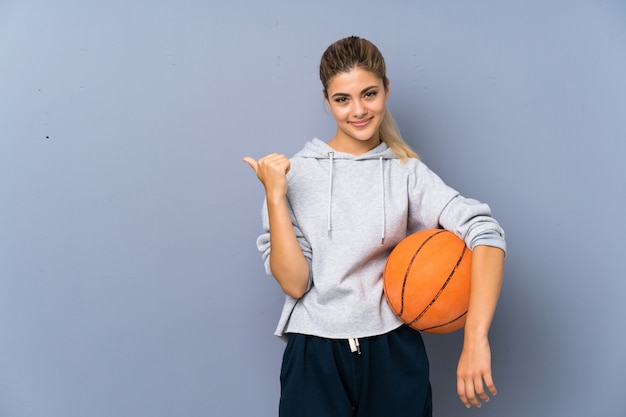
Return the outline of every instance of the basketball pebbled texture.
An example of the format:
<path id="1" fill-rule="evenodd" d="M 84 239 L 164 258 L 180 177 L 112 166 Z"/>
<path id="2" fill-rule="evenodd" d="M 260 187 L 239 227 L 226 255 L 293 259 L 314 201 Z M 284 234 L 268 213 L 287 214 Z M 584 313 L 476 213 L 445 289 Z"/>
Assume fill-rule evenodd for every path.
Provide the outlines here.
<path id="1" fill-rule="evenodd" d="M 469 304 L 471 259 L 472 253 L 462 240 L 451 232 L 440 229 L 429 229 L 414 233 L 401 241 L 392 251 L 386 263 L 383 274 L 385 296 L 392 311 L 406 324 L 416 330 L 439 334 L 455 331 L 464 326 Z"/>

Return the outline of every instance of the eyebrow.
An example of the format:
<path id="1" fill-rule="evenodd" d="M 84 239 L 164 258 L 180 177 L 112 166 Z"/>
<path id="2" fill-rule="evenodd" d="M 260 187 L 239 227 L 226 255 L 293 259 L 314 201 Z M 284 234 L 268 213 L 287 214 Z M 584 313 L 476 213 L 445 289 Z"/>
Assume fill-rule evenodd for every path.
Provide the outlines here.
<path id="1" fill-rule="evenodd" d="M 377 85 L 374 85 L 367 87 L 360 92 L 360 94 L 363 94 L 371 90 L 380 87 Z M 331 96 L 332 98 L 339 97 L 349 97 L 350 95 L 346 93 L 345 93 L 340 92 L 336 93 Z"/>

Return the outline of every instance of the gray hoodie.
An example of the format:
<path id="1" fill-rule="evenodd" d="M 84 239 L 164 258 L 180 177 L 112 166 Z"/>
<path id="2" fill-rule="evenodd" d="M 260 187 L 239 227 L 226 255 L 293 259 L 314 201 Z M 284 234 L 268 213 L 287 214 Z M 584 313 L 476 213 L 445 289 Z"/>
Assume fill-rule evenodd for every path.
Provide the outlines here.
<path id="1" fill-rule="evenodd" d="M 310 267 L 308 292 L 298 300 L 287 296 L 275 335 L 298 333 L 334 339 L 362 338 L 389 332 L 402 324 L 387 305 L 383 292 L 382 273 L 389 252 L 407 235 L 422 229 L 445 228 L 463 239 L 470 248 L 480 245 L 494 246 L 506 250 L 503 230 L 493 218 L 489 207 L 475 200 L 462 197 L 458 192 L 448 186 L 419 159 L 410 158 L 403 164 L 397 155 L 383 143 L 367 153 L 358 156 L 335 151 L 321 139 L 313 139 L 299 152 L 291 158 L 291 168 L 287 175 L 288 183 L 287 199 L 295 233 Z M 270 247 L 267 207 L 263 205 L 263 233 L 257 241 L 267 273 L 271 275 L 269 263 Z"/>

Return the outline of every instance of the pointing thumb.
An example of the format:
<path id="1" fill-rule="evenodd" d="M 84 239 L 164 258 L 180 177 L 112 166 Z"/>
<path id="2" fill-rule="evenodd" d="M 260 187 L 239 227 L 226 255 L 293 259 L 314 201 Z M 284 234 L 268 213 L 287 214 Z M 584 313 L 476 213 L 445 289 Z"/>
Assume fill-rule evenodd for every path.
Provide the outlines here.
<path id="1" fill-rule="evenodd" d="M 254 158 L 250 157 L 244 157 L 243 160 L 245 162 L 252 168 L 255 172 L 256 173 L 258 169 L 258 164 L 256 160 Z"/>

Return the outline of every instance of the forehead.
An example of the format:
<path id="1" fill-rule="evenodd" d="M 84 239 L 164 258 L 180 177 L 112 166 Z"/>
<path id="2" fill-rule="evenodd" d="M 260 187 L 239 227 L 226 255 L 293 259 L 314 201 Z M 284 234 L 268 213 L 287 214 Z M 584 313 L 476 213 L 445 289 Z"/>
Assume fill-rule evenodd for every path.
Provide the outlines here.
<path id="1" fill-rule="evenodd" d="M 369 71 L 359 68 L 355 68 L 348 72 L 342 72 L 334 76 L 328 84 L 328 93 L 331 95 L 337 93 L 344 93 L 348 94 L 353 93 L 359 93 L 364 89 L 374 86 L 383 87 L 383 80 L 373 73 Z"/>

